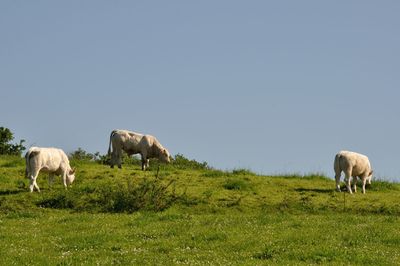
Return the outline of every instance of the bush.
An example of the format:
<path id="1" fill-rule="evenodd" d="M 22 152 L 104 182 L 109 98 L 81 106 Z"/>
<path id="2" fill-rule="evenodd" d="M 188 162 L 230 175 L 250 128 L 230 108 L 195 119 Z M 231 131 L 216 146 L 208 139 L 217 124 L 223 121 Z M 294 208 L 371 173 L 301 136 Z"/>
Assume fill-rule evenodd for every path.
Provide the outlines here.
<path id="1" fill-rule="evenodd" d="M 198 162 L 195 160 L 190 160 L 185 157 L 181 154 L 177 154 L 173 160 L 172 161 L 172 165 L 174 168 L 181 169 L 188 169 L 201 170 L 205 170 L 210 169 L 210 168 L 207 163 L 208 162 L 201 162 L 203 163 Z"/>
<path id="2" fill-rule="evenodd" d="M 139 210 L 154 211 L 162 211 L 168 208 L 174 203 L 178 201 L 184 204 L 191 201 L 186 194 L 178 195 L 175 192 L 175 181 L 171 179 L 168 183 L 162 182 L 159 178 L 153 179 L 144 179 L 136 184 L 129 179 L 124 183 L 118 183 L 113 185 L 109 184 L 93 189 L 86 187 L 79 190 L 68 190 L 56 191 L 51 193 L 37 202 L 36 205 L 44 208 L 67 209 L 71 209 L 75 211 L 106 212 L 117 213 L 132 213 Z"/>
<path id="3" fill-rule="evenodd" d="M 99 202 L 103 207 L 103 211 L 110 212 L 124 212 L 131 213 L 140 210 L 144 210 L 161 211 L 167 209 L 177 199 L 176 192 L 168 193 L 168 189 L 174 182 L 172 179 L 168 184 L 164 184 L 158 179 L 153 180 L 143 179 L 140 183 L 136 184 L 129 180 L 128 180 L 126 185 L 120 184 L 114 187 L 104 187 L 97 192 L 100 193 Z"/>
<path id="4" fill-rule="evenodd" d="M 22 144 L 26 141 L 24 140 L 20 140 L 19 144 L 12 144 L 10 143 L 14 138 L 13 134 L 9 129 L 4 127 L 0 127 L 0 154 L 13 155 L 17 155 L 21 156 L 22 152 L 26 149 Z"/>
<path id="5" fill-rule="evenodd" d="M 94 154 L 89 153 L 79 147 L 77 150 L 69 154 L 69 156 L 71 160 L 86 161 L 95 161 L 101 158 L 99 152 L 97 152 Z"/>

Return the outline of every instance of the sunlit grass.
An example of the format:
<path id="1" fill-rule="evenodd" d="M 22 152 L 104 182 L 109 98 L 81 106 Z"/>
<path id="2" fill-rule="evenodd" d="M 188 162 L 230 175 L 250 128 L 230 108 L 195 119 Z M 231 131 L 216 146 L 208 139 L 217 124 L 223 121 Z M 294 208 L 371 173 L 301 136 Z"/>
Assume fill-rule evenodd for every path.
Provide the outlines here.
<path id="1" fill-rule="evenodd" d="M 28 180 L 24 179 L 24 161 L 20 158 L 0 156 L 0 256 L 2 265 L 82 265 L 109 265 L 113 264 L 130 265 L 175 265 L 179 264 L 200 265 L 308 265 L 312 264 L 355 265 L 396 265 L 400 263 L 400 233 L 398 229 L 400 210 L 400 204 L 398 200 L 399 184 L 380 181 L 372 183 L 365 195 L 359 192 L 353 195 L 335 192 L 335 181 L 318 174 L 312 175 L 259 176 L 247 170 L 222 171 L 208 168 L 180 158 L 184 164 L 179 167 L 160 165 L 160 171 L 155 163 L 149 172 L 142 172 L 138 164 L 123 165 L 123 169 L 111 169 L 107 166 L 89 162 L 72 162 L 77 168 L 76 180 L 71 188 L 65 191 L 59 177 L 51 189 L 44 174 L 38 178 L 42 193 L 28 193 Z M 194 164 L 196 169 L 190 169 Z"/>

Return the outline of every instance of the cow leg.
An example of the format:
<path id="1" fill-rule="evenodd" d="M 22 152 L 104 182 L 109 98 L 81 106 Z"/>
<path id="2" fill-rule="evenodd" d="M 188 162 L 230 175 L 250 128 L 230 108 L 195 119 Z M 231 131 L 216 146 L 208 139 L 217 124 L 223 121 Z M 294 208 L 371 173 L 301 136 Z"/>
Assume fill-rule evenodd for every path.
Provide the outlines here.
<path id="1" fill-rule="evenodd" d="M 66 190 L 67 188 L 67 180 L 66 182 L 67 178 L 67 172 L 63 172 L 62 174 L 62 178 L 63 184 L 65 188 Z"/>
<path id="2" fill-rule="evenodd" d="M 335 177 L 336 183 L 336 190 L 339 192 L 341 192 L 340 185 L 340 181 L 341 173 L 339 172 L 340 173 L 336 173 Z"/>
<path id="3" fill-rule="evenodd" d="M 110 155 L 110 168 L 114 168 L 115 160 L 115 151 L 112 151 Z"/>
<path id="4" fill-rule="evenodd" d="M 357 176 L 354 176 L 353 179 L 353 188 L 355 194 L 357 191 Z"/>
<path id="5" fill-rule="evenodd" d="M 147 166 L 148 168 L 148 160 L 146 155 L 145 154 L 141 154 L 142 170 L 145 171 L 146 169 Z"/>
<path id="6" fill-rule="evenodd" d="M 36 177 L 34 181 L 34 187 L 38 190 L 36 191 L 40 192 L 40 189 L 38 185 L 37 184 Z"/>
<path id="7" fill-rule="evenodd" d="M 122 167 L 122 151 L 121 153 L 117 153 L 116 158 L 117 164 L 119 169 L 123 168 Z"/>
<path id="8" fill-rule="evenodd" d="M 29 185 L 30 192 L 33 192 L 34 188 L 35 181 L 35 177 L 31 175 L 29 178 L 30 178 L 30 187 Z"/>
<path id="9" fill-rule="evenodd" d="M 367 180 L 367 177 L 363 177 L 362 180 L 362 193 L 365 194 L 365 188 Z"/>
<path id="10" fill-rule="evenodd" d="M 346 187 L 350 194 L 352 194 L 351 183 L 351 175 L 347 173 L 346 172 L 345 179 L 346 177 L 345 183 L 346 181 Z"/>
<path id="11" fill-rule="evenodd" d="M 121 158 L 121 154 L 116 151 L 114 151 L 111 153 L 110 164 L 110 168 L 114 168 L 114 165 L 117 165 L 121 170 L 121 162 L 122 162 Z"/>
<path id="12" fill-rule="evenodd" d="M 38 171 L 34 172 L 34 173 L 30 175 L 30 192 L 34 192 L 33 191 L 35 187 L 39 193 L 40 191 L 40 190 L 39 186 L 38 186 L 36 181 L 39 173 L 39 171 Z"/>
<path id="13" fill-rule="evenodd" d="M 114 157 L 113 153 L 111 153 L 110 162 L 110 168 L 114 168 Z"/>

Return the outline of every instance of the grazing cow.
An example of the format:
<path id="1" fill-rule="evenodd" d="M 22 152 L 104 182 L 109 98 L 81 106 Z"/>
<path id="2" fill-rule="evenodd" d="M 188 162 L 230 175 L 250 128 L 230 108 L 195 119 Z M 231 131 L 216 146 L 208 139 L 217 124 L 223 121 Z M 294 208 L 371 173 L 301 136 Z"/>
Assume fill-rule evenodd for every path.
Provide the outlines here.
<path id="1" fill-rule="evenodd" d="M 155 137 L 150 135 L 145 135 L 125 130 L 115 130 L 111 131 L 108 153 L 111 157 L 110 165 L 112 169 L 116 163 L 120 169 L 121 167 L 121 163 L 122 151 L 125 151 L 129 156 L 135 154 L 141 154 L 142 170 L 146 170 L 149 166 L 149 158 L 157 158 L 161 161 L 166 163 L 170 163 L 170 155 L 167 149 L 165 149 Z M 112 145 L 112 151 L 110 150 Z"/>
<path id="2" fill-rule="evenodd" d="M 61 149 L 53 148 L 49 148 L 31 147 L 28 151 L 25 156 L 26 162 L 26 177 L 30 179 L 30 192 L 34 192 L 33 191 L 35 187 L 40 193 L 40 190 L 37 184 L 36 180 L 40 171 L 44 172 L 49 173 L 49 184 L 53 183 L 54 175 L 61 175 L 63 183 L 65 188 L 73 182 L 75 178 L 75 169 L 71 169 L 67 155 Z"/>
<path id="3" fill-rule="evenodd" d="M 341 172 L 343 171 L 345 175 L 345 180 L 347 189 L 351 195 L 352 191 L 350 183 L 351 181 L 351 177 L 353 177 L 353 182 L 354 192 L 356 192 L 356 182 L 358 176 L 362 181 L 362 192 L 365 193 L 365 187 L 367 180 L 369 185 L 371 184 L 372 174 L 373 173 L 368 157 L 364 155 L 358 153 L 347 151 L 341 151 L 335 155 L 334 165 L 336 184 L 336 188 L 340 193 L 340 182 Z"/>

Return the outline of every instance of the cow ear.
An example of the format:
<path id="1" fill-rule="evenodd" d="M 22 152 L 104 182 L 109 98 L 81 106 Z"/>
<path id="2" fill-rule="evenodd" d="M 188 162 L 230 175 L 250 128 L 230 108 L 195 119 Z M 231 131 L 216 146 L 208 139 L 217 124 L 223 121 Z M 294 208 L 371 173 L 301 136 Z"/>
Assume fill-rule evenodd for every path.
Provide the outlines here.
<path id="1" fill-rule="evenodd" d="M 370 171 L 369 175 L 370 177 L 373 173 L 373 170 L 371 170 L 371 173 Z"/>
<path id="2" fill-rule="evenodd" d="M 70 170 L 69 174 L 74 174 L 76 170 L 76 168 L 74 168 Z"/>

